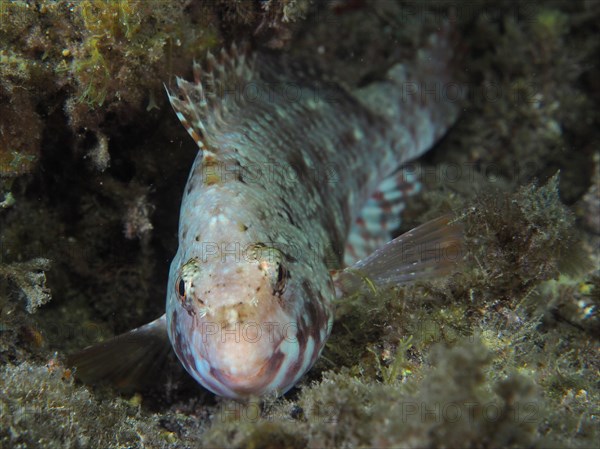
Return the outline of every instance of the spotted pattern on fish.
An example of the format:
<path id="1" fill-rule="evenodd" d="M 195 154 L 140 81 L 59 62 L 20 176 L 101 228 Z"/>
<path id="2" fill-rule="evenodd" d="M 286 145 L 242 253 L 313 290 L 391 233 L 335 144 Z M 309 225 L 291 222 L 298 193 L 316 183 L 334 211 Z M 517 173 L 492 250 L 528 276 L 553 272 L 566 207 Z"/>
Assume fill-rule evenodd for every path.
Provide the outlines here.
<path id="1" fill-rule="evenodd" d="M 179 80 L 168 96 L 179 120 L 199 147 L 182 199 L 179 232 L 179 247 L 170 269 L 166 313 L 168 334 L 179 360 L 197 381 L 218 395 L 235 398 L 274 393 L 283 395 L 315 364 L 332 329 L 333 303 L 338 295 L 329 270 L 343 268 L 344 252 L 351 228 L 360 224 L 360 211 L 382 182 L 407 161 L 426 151 L 457 117 L 456 103 L 406 95 L 405 83 L 424 80 L 430 83 L 447 83 L 450 79 L 448 64 L 452 54 L 445 28 L 431 37 L 427 48 L 419 52 L 411 63 L 394 66 L 384 80 L 355 91 L 346 90 L 309 65 L 298 63 L 282 55 L 251 53 L 233 46 L 216 57 L 209 54 L 204 68 L 194 63 L 194 82 Z M 385 202 L 389 214 L 399 213 L 402 205 L 391 193 L 389 199 L 376 195 L 371 201 Z"/>

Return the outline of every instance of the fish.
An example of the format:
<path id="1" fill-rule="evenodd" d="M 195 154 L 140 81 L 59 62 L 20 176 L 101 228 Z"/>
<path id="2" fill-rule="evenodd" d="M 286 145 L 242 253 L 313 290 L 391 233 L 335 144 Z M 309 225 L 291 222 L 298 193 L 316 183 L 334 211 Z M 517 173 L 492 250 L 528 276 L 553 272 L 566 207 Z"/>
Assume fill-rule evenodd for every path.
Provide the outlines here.
<path id="1" fill-rule="evenodd" d="M 208 53 L 204 64 L 193 63 L 193 81 L 176 78 L 176 85 L 166 92 L 176 115 L 198 148 L 181 201 L 177 252 L 172 261 L 167 286 L 166 313 L 153 322 L 69 356 L 66 363 L 76 368 L 75 376 L 88 383 L 106 378 L 123 387 L 159 368 L 165 355 L 173 349 L 182 366 L 198 383 L 217 395 L 237 400 L 286 393 L 309 371 L 321 354 L 333 327 L 336 302 L 347 296 L 374 287 L 402 286 L 428 277 L 445 275 L 453 269 L 461 251 L 462 225 L 448 213 L 393 239 L 405 202 L 418 188 L 418 182 L 402 166 L 427 151 L 456 122 L 460 108 L 457 98 L 434 92 L 454 83 L 453 50 L 450 26 L 442 26 L 410 60 L 394 64 L 382 78 L 357 89 L 347 88 L 312 64 L 268 51 L 250 51 L 247 46 L 233 44 L 216 55 Z"/>

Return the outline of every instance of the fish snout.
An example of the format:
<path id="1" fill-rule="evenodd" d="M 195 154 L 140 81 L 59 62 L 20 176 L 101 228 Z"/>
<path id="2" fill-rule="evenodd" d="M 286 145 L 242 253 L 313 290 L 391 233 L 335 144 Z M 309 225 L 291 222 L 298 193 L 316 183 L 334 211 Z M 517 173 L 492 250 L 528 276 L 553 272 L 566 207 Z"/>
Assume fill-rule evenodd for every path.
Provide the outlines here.
<path id="1" fill-rule="evenodd" d="M 271 357 L 267 359 L 262 363 L 243 365 L 239 367 L 235 367 L 231 366 L 211 369 L 210 373 L 213 382 L 224 387 L 223 392 L 230 391 L 230 394 L 220 393 L 226 396 L 232 396 L 237 398 L 241 398 L 255 395 L 259 396 L 278 389 L 281 386 L 275 382 L 282 367 L 285 357 L 281 352 L 275 352 Z"/>
<path id="2" fill-rule="evenodd" d="M 288 337 L 273 322 L 263 323 L 238 323 L 211 335 L 206 341 L 206 362 L 209 368 L 204 374 L 205 386 L 217 394 L 234 398 L 241 398 L 254 395 L 259 396 L 274 391 L 282 393 L 291 387 L 299 372 L 294 367 L 298 367 L 299 350 L 298 343 L 294 338 Z"/>

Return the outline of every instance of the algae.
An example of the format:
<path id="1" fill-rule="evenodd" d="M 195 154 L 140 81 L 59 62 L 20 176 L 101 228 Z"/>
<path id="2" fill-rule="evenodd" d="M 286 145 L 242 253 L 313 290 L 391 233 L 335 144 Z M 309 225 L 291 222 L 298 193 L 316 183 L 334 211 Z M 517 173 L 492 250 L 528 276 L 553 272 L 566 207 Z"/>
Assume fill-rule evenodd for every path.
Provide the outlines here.
<path id="1" fill-rule="evenodd" d="M 600 10 L 597 2 L 435 2 L 423 4 L 401 2 L 215 1 L 41 1 L 0 3 L 0 444 L 4 447 L 586 447 L 598 445 L 600 291 L 598 211 L 598 49 L 597 26 Z M 424 189 L 407 204 L 400 232 L 452 209 L 465 224 L 467 255 L 463 269 L 454 275 L 405 288 L 363 293 L 340 302 L 331 339 L 316 366 L 284 398 L 240 403 L 214 397 L 181 373 L 170 371 L 157 387 L 125 396 L 110 388 L 80 386 L 62 361 L 67 353 L 142 324 L 162 314 L 169 260 L 175 252 L 179 198 L 196 150 L 167 105 L 162 86 L 176 75 L 190 76 L 192 58 L 201 59 L 205 50 L 233 40 L 250 40 L 255 47 L 279 48 L 300 58 L 310 56 L 350 88 L 380 78 L 386 69 L 446 17 L 455 17 L 464 50 L 460 67 L 469 93 L 459 122 L 433 150 L 408 168 L 421 175 Z"/>
<path id="2" fill-rule="evenodd" d="M 50 301 L 51 297 L 50 291 L 46 286 L 46 280 L 45 271 L 50 270 L 51 264 L 48 259 L 41 258 L 37 258 L 24 263 L 13 263 L 6 266 L 0 265 L 0 276 L 11 280 L 16 283 L 26 298 L 26 308 L 29 313 L 33 313 L 41 306 Z"/>

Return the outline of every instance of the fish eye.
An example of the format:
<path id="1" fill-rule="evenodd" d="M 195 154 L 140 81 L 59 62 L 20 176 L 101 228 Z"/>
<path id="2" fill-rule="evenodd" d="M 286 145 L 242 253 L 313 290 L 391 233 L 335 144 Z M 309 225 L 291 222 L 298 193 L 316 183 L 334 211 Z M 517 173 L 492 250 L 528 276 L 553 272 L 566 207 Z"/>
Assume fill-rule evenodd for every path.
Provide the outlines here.
<path id="1" fill-rule="evenodd" d="M 288 280 L 290 276 L 287 268 L 281 263 L 277 263 L 277 277 L 275 283 L 274 281 L 273 290 L 274 294 L 280 296 L 284 291 Z"/>
<path id="2" fill-rule="evenodd" d="M 180 301 L 185 301 L 185 293 L 186 295 L 185 288 L 185 281 L 180 277 L 179 277 L 176 283 L 176 292 Z"/>
<path id="3" fill-rule="evenodd" d="M 279 284 L 280 283 L 284 280 L 284 278 L 286 271 L 282 264 L 279 264 L 278 267 L 277 283 Z"/>

